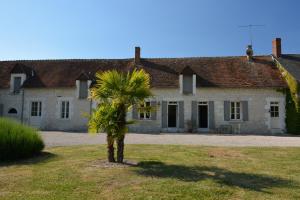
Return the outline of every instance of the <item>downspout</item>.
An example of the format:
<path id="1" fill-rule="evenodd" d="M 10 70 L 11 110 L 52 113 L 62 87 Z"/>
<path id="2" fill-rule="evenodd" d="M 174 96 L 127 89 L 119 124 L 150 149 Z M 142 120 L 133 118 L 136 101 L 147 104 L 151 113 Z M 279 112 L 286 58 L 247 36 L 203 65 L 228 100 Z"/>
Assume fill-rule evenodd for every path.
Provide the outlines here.
<path id="1" fill-rule="evenodd" d="M 22 92 L 22 98 L 21 111 L 21 122 L 23 125 L 24 118 L 23 114 L 24 116 L 24 99 L 25 91 L 23 87 Z"/>

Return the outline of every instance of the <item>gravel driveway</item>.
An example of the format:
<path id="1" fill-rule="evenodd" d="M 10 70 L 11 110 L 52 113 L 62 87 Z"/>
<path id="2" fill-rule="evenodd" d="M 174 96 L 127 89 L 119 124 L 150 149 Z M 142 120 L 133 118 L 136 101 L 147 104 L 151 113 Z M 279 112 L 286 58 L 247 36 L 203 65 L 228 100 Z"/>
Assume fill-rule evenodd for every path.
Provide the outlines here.
<path id="1" fill-rule="evenodd" d="M 193 145 L 218 146 L 271 146 L 294 147 L 300 147 L 300 137 L 286 136 L 269 136 L 247 135 L 226 135 L 204 134 L 170 134 L 172 133 L 164 134 L 140 134 L 130 133 L 126 135 L 125 144 L 170 144 Z M 58 146 L 84 145 L 95 144 L 106 144 L 106 134 L 101 134 L 93 135 L 85 133 L 56 132 L 49 132 L 45 131 L 41 133 L 47 147 Z"/>

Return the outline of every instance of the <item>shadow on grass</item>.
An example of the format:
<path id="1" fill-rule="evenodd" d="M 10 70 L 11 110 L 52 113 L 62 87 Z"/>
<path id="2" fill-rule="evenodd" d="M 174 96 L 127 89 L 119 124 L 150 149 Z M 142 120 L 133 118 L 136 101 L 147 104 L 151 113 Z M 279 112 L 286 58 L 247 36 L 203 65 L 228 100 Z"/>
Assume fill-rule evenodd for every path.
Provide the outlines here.
<path id="1" fill-rule="evenodd" d="M 163 162 L 149 161 L 139 162 L 137 173 L 144 176 L 163 178 L 172 178 L 177 179 L 181 181 L 191 182 L 195 182 L 203 180 L 208 179 L 212 180 L 220 184 L 230 186 L 261 192 L 266 192 L 265 189 L 276 187 L 297 187 L 292 181 L 276 177 L 258 174 L 250 173 L 234 172 L 224 169 L 216 167 L 202 166 L 195 166 L 173 165 L 164 164 Z"/>
<path id="2" fill-rule="evenodd" d="M 5 167 L 15 165 L 29 165 L 34 164 L 43 163 L 52 159 L 56 157 L 57 157 L 57 155 L 49 152 L 41 152 L 41 153 L 34 156 L 35 157 L 28 158 L 17 160 L 4 161 L 0 161 L 0 167 Z"/>

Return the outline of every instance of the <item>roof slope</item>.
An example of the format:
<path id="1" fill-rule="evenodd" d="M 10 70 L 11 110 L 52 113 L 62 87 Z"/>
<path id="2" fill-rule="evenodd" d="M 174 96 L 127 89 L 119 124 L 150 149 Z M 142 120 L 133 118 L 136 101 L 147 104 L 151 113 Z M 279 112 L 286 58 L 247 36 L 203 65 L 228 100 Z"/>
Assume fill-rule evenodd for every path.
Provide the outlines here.
<path id="1" fill-rule="evenodd" d="M 242 56 L 240 57 L 222 57 L 200 58 L 185 58 L 163 59 L 143 59 L 141 65 L 151 74 L 156 74 L 152 76 L 153 82 L 153 86 L 179 87 L 178 76 L 187 66 L 197 74 L 197 87 L 218 87 L 241 88 L 249 88 L 282 87 L 286 87 L 285 83 L 274 63 L 272 60 L 271 56 L 256 56 L 253 61 L 249 62 L 246 58 Z"/>
<path id="2" fill-rule="evenodd" d="M 282 66 L 283 65 L 286 70 L 300 82 L 300 54 L 282 54 L 280 58 L 276 58 L 279 62 Z"/>
<path id="3" fill-rule="evenodd" d="M 178 76 L 187 66 L 197 74 L 197 87 L 218 87 L 241 88 L 279 88 L 286 87 L 285 83 L 273 62 L 271 56 L 256 56 L 252 62 L 248 62 L 245 56 L 238 57 L 184 58 L 148 58 L 142 59 L 137 67 L 145 69 L 151 76 L 151 83 L 152 87 L 169 88 L 175 88 L 179 86 Z M 95 59 L 93 60 L 47 60 L 25 61 L 0 61 L 0 88 L 8 88 L 9 84 L 10 74 L 16 65 L 20 65 L 28 67 L 32 69 L 34 75 L 25 81 L 24 87 L 75 87 L 75 80 L 84 73 L 92 78 L 97 71 L 103 71 L 111 69 L 116 69 L 125 72 L 134 68 L 134 59 Z"/>

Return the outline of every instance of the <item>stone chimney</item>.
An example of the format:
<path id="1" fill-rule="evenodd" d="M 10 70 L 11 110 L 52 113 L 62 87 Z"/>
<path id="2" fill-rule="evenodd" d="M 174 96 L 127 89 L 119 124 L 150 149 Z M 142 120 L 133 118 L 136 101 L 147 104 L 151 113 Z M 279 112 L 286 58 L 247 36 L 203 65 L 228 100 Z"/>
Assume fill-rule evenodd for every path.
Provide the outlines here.
<path id="1" fill-rule="evenodd" d="M 275 38 L 272 42 L 272 52 L 273 56 L 277 58 L 281 57 L 281 38 Z"/>
<path id="2" fill-rule="evenodd" d="M 250 62 L 253 58 L 253 52 L 252 45 L 248 45 L 246 51 L 247 58 Z"/>
<path id="3" fill-rule="evenodd" d="M 140 62 L 141 55 L 140 52 L 140 47 L 135 47 L 135 57 L 134 61 L 135 59 L 135 64 L 139 64 Z"/>

